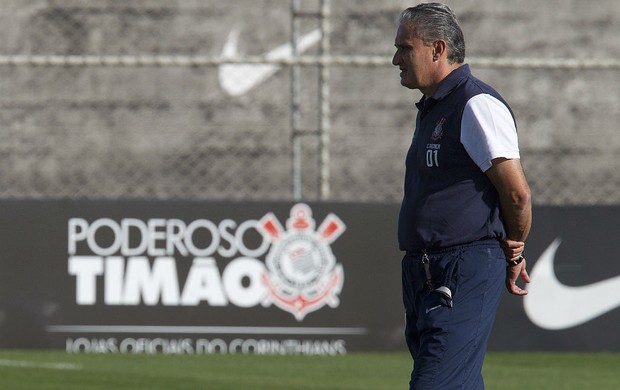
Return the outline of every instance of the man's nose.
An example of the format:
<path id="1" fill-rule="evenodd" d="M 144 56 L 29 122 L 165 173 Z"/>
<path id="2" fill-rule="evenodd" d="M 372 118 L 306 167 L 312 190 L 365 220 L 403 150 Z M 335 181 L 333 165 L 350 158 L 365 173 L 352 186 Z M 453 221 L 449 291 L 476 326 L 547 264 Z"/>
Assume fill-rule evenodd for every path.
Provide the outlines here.
<path id="1" fill-rule="evenodd" d="M 400 60 L 399 55 L 398 57 L 396 52 L 393 56 L 392 60 L 392 64 L 395 66 L 398 66 L 400 62 Z"/>

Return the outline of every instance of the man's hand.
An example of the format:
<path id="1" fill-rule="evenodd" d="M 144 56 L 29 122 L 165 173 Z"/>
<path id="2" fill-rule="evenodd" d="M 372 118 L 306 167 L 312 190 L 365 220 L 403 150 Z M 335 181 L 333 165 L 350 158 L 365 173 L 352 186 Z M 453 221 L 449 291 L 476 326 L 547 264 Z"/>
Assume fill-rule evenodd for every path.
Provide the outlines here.
<path id="1" fill-rule="evenodd" d="M 506 278 L 505 282 L 508 292 L 512 294 L 521 296 L 525 295 L 529 292 L 516 285 L 516 282 L 520 277 L 524 282 L 529 283 L 530 279 L 526 269 L 526 261 L 524 258 L 518 265 L 512 265 L 508 264 L 506 271 Z M 524 242 L 509 240 L 505 240 L 501 245 L 505 255 L 507 263 L 509 261 L 519 260 L 523 255 L 525 244 Z"/>
<path id="2" fill-rule="evenodd" d="M 520 263 L 513 266 L 507 266 L 506 271 L 506 279 L 505 281 L 508 292 L 512 294 L 521 296 L 526 295 L 529 291 L 522 289 L 516 285 L 516 280 L 520 277 L 524 282 L 529 283 L 530 279 L 526 269 L 526 261 L 525 259 Z"/>
<path id="3" fill-rule="evenodd" d="M 522 255 L 524 251 L 525 243 L 520 241 L 511 240 L 507 239 L 501 243 L 502 250 L 503 250 L 507 261 L 516 260 Z"/>

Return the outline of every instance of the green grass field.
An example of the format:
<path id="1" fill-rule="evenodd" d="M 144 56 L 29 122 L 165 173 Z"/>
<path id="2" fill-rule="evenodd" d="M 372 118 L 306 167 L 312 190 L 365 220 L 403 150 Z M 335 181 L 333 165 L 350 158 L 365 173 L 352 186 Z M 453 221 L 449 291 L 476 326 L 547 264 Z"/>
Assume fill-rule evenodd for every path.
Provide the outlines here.
<path id="1" fill-rule="evenodd" d="M 406 389 L 410 366 L 409 356 L 403 353 L 354 354 L 332 357 L 230 355 L 180 355 L 68 354 L 63 352 L 21 351 L 0 350 L 0 390 L 38 389 L 89 390 L 93 389 L 120 390 L 156 389 L 263 390 L 339 390 L 352 389 L 359 390 Z M 489 353 L 485 364 L 484 372 L 487 389 L 582 390 L 620 389 L 620 354 Z"/>

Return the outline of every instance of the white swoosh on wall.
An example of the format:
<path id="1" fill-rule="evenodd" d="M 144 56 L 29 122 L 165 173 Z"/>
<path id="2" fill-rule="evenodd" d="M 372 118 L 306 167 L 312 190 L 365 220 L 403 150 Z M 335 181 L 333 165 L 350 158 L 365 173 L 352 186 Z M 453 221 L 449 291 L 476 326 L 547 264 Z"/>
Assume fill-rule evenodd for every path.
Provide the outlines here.
<path id="1" fill-rule="evenodd" d="M 531 281 L 526 288 L 530 293 L 524 297 L 524 306 L 526 314 L 534 324 L 544 329 L 555 330 L 566 329 L 580 325 L 606 313 L 620 306 L 620 276 L 615 277 L 591 284 L 577 287 L 563 285 L 557 278 L 554 269 L 554 260 L 556 252 L 561 243 L 559 237 L 543 252 L 530 273 Z"/>
<path id="2" fill-rule="evenodd" d="M 245 64 L 226 64 L 220 65 L 218 74 L 220 86 L 229 94 L 233 96 L 237 96 L 242 95 L 272 76 L 281 68 L 281 66 L 272 64 Z M 239 56 L 238 47 L 238 43 L 240 31 L 234 28 L 229 34 L 222 51 L 222 58 L 235 58 Z M 298 52 L 302 53 L 320 41 L 322 35 L 320 30 L 316 29 L 300 37 L 298 44 Z M 284 59 L 292 57 L 293 49 L 291 42 L 278 46 L 262 54 L 262 55 L 269 59 Z"/>

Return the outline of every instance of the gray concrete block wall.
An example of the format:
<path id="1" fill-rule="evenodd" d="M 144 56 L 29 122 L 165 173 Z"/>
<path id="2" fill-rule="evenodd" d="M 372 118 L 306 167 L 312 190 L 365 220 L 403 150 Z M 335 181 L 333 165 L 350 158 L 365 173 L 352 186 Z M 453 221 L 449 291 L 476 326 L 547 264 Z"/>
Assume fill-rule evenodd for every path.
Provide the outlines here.
<path id="1" fill-rule="evenodd" d="M 61 67 L 1 66 L 0 71 L 0 127 L 6 141 L 0 147 L 2 197 L 113 197 L 280 199 L 290 198 L 290 73 L 286 67 L 244 96 L 229 96 L 221 88 L 216 67 Z M 2 1 L 0 54 L 129 55 L 220 55 L 229 32 L 236 27 L 240 32 L 239 51 L 257 56 L 290 39 L 289 2 L 284 0 L 188 1 Z M 540 204 L 620 203 L 618 172 L 620 140 L 616 129 L 620 119 L 619 70 L 507 69 L 473 67 L 473 72 L 497 88 L 510 103 L 518 119 L 524 162 Z M 370 201 L 399 201 L 403 159 L 411 134 L 418 93 L 400 88 L 397 70 L 388 66 L 376 68 L 345 66 L 332 67 L 331 102 L 332 196 L 337 200 Z M 609 0 L 586 3 L 570 1 L 488 1 L 451 3 L 465 31 L 468 57 L 616 59 L 620 56 L 620 3 Z M 332 7 L 332 53 L 346 55 L 381 55 L 391 59 L 397 13 L 412 3 L 400 1 L 333 2 Z M 304 66 L 302 76 L 302 115 L 305 128 L 317 126 L 317 70 Z M 304 192 L 309 199 L 316 196 L 317 160 L 316 140 L 305 138 L 304 143 Z M 303 22 L 304 33 L 319 26 L 316 20 Z M 303 2 L 309 10 L 316 2 Z"/>

